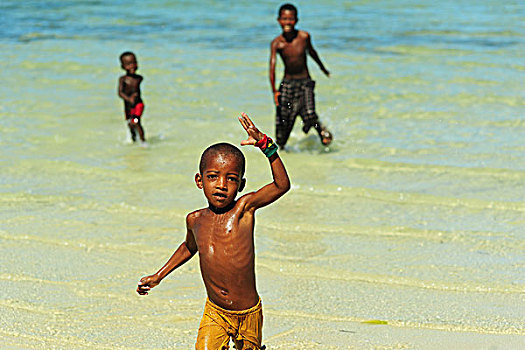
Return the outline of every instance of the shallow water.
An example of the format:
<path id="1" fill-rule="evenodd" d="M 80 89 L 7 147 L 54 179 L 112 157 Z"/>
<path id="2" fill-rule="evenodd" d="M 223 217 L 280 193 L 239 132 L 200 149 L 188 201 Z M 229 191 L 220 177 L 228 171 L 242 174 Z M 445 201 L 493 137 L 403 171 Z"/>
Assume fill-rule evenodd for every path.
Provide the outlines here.
<path id="1" fill-rule="evenodd" d="M 356 348 L 361 349 L 521 348 L 525 346 L 524 287 L 525 210 L 524 29 L 525 6 L 519 1 L 442 1 L 437 4 L 408 1 L 299 2 L 299 28 L 307 29 L 332 76 L 328 80 L 311 61 L 310 70 L 316 82 L 317 112 L 336 137 L 332 147 L 321 147 L 315 134 L 303 135 L 298 122 L 283 157 L 294 187 L 283 199 L 259 212 L 256 230 L 258 287 L 265 307 L 264 342 L 272 349 Z M 193 181 L 201 151 L 218 140 L 238 144 L 245 134 L 235 118 L 242 111 L 248 112 L 262 130 L 274 135 L 272 101 L 267 79 L 268 44 L 278 33 L 275 2 L 161 1 L 146 5 L 136 1 L 1 1 L 0 6 L 4 24 L 0 30 L 0 49 L 4 57 L 0 105 L 1 176 L 0 247 L 0 344 L 3 349 L 107 349 L 187 349 L 193 346 L 205 296 L 196 259 L 171 275 L 145 299 L 134 292 L 138 279 L 161 266 L 184 237 L 184 216 L 206 202 Z M 129 143 L 116 84 L 120 71 L 118 56 L 124 50 L 136 51 L 146 107 L 144 124 L 149 145 L 146 149 Z M 247 157 L 247 191 L 255 190 L 271 180 L 266 160 L 254 149 L 243 149 Z"/>

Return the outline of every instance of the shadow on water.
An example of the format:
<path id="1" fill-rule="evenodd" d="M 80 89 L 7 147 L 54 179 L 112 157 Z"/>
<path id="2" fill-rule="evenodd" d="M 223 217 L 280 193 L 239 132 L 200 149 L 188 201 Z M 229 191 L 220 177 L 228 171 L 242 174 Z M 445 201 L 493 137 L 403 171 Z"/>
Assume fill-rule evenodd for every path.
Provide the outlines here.
<path id="1" fill-rule="evenodd" d="M 151 145 L 155 145 L 160 143 L 164 141 L 167 138 L 162 134 L 158 134 L 156 135 L 146 135 L 147 139 L 146 139 L 148 144 Z"/>
<path id="2" fill-rule="evenodd" d="M 146 138 L 146 142 L 147 143 L 143 144 L 138 140 L 138 137 L 136 142 L 131 141 L 130 137 L 126 134 L 125 138 L 120 140 L 121 146 L 128 147 L 134 147 L 148 149 L 152 147 L 165 141 L 166 141 L 166 137 L 162 134 L 150 135 L 147 132 L 147 130 L 145 130 L 146 134 L 145 133 Z"/>

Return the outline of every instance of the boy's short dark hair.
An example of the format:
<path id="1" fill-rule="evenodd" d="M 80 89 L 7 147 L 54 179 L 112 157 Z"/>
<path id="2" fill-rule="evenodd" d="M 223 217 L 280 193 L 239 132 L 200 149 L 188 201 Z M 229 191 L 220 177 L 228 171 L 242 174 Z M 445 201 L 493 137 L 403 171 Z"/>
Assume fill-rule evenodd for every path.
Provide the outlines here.
<path id="1" fill-rule="evenodd" d="M 278 14 L 280 18 L 282 12 L 286 10 L 293 11 L 295 12 L 295 16 L 297 19 L 298 15 L 298 11 L 296 7 L 292 4 L 288 3 L 284 4 L 279 8 Z"/>
<path id="2" fill-rule="evenodd" d="M 238 161 L 241 173 L 241 177 L 244 176 L 245 170 L 245 158 L 242 152 L 235 146 L 231 144 L 222 142 L 224 143 L 218 143 L 210 146 L 202 153 L 199 166 L 199 171 L 201 175 L 206 167 L 208 160 L 214 155 L 218 154 L 222 154 L 233 155 Z"/>
<path id="3" fill-rule="evenodd" d="M 119 57 L 119 58 L 121 62 L 123 58 L 127 56 L 131 56 L 131 55 L 135 56 L 136 55 L 132 52 L 130 51 L 126 51 L 122 53 Z"/>

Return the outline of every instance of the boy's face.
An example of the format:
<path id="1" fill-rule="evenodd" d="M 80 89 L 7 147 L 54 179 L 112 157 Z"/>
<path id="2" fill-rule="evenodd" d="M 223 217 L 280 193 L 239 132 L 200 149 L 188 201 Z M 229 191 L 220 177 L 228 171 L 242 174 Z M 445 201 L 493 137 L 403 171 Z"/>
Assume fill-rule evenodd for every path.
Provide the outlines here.
<path id="1" fill-rule="evenodd" d="M 121 67 L 129 73 L 134 74 L 138 68 L 138 64 L 135 55 L 127 55 L 122 57 L 121 62 Z"/>
<path id="2" fill-rule="evenodd" d="M 206 166 L 202 174 L 197 173 L 195 179 L 197 186 L 204 191 L 205 196 L 211 206 L 218 208 L 224 208 L 231 204 L 235 199 L 238 192 L 242 191 L 246 180 L 242 176 L 239 162 L 235 156 L 230 154 L 215 154 L 210 156 L 210 159 L 206 162 Z"/>
<path id="3" fill-rule="evenodd" d="M 298 20 L 296 16 L 296 15 L 295 11 L 289 10 L 283 10 L 280 14 L 278 18 L 278 21 L 281 26 L 284 33 L 291 32 L 295 30 L 295 26 Z"/>

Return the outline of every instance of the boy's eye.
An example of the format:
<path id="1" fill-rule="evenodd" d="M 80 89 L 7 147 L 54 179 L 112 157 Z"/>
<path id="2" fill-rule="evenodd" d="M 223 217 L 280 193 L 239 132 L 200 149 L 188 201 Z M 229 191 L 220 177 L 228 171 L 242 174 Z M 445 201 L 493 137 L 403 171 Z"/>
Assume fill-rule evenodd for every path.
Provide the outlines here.
<path id="1" fill-rule="evenodd" d="M 210 179 L 214 179 L 217 178 L 217 175 L 211 174 L 206 176 L 208 177 L 206 178 Z"/>
<path id="2" fill-rule="evenodd" d="M 228 177 L 228 179 L 229 181 L 238 182 L 238 179 L 235 177 Z"/>

